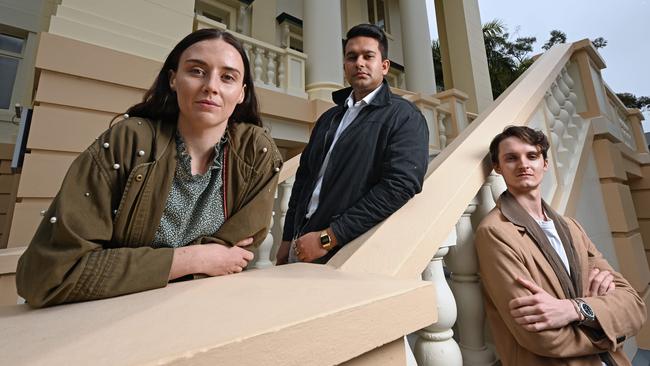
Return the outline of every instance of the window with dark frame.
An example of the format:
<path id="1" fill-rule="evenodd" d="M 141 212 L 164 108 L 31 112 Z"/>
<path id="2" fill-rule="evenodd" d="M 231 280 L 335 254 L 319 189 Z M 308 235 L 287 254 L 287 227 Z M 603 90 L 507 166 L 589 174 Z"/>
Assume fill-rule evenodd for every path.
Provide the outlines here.
<path id="1" fill-rule="evenodd" d="M 25 44 L 25 39 L 16 35 L 0 32 L 0 109 L 10 109 L 12 106 L 12 99 L 14 87 L 20 63 L 23 58 L 23 52 Z"/>
<path id="2" fill-rule="evenodd" d="M 386 33 L 390 33 L 390 28 L 388 20 L 387 0 L 367 0 L 368 8 L 368 14 L 369 22 L 376 25 L 386 32 Z"/>

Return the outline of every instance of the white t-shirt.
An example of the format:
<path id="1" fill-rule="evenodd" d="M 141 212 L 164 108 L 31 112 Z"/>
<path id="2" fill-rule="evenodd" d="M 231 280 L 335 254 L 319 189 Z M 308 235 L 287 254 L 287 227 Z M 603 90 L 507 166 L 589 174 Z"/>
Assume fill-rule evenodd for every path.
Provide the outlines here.
<path id="1" fill-rule="evenodd" d="M 551 220 L 546 221 L 542 220 L 535 220 L 546 235 L 549 241 L 556 252 L 562 261 L 569 275 L 571 274 L 567 256 L 563 245 L 560 239 L 557 231 L 553 221 Z M 607 366 L 603 361 L 602 366 Z"/>
<path id="2" fill-rule="evenodd" d="M 552 220 L 545 221 L 543 220 L 535 220 L 546 235 L 550 243 L 560 258 L 566 269 L 568 274 L 571 275 L 567 256 L 563 245 L 560 239 L 554 223 Z"/>

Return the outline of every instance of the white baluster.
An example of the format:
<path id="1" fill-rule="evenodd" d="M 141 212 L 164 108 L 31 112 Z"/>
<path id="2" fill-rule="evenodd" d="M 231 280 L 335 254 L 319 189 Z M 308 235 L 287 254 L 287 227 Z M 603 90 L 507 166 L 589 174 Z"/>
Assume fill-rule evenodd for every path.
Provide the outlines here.
<path id="1" fill-rule="evenodd" d="M 486 179 L 486 183 L 482 185 L 477 195 L 478 201 L 480 203 L 477 207 L 475 213 L 471 216 L 473 227 L 478 227 L 482 219 L 486 217 L 491 210 L 495 207 L 495 202 L 492 197 L 491 187 L 489 178 L 492 174 L 496 174 L 493 170 L 490 175 Z"/>
<path id="2" fill-rule="evenodd" d="M 253 265 L 254 268 L 265 268 L 273 266 L 273 262 L 271 260 L 271 254 L 274 243 L 274 239 L 273 237 L 272 230 L 274 223 L 275 210 L 273 211 L 270 219 L 269 229 L 266 237 L 257 250 L 255 261 Z M 278 191 L 276 188 L 275 195 L 276 200 L 278 195 Z"/>
<path id="3" fill-rule="evenodd" d="M 247 57 L 249 61 L 249 65 L 253 65 L 254 60 L 254 56 L 252 52 L 252 45 L 249 43 L 244 42 L 243 45 L 244 50 Z M 251 71 L 253 79 L 255 78 L 255 71 L 253 67 L 250 68 L 252 69 Z"/>
<path id="4" fill-rule="evenodd" d="M 567 125 L 567 130 L 570 136 L 576 139 L 579 135 L 579 130 L 577 126 L 573 121 L 576 110 L 574 104 L 570 101 L 571 90 L 565 80 L 566 68 L 563 68 L 560 74 L 557 78 L 557 82 L 560 89 L 564 95 L 564 102 L 563 109 L 566 110 L 569 117 Z"/>
<path id="5" fill-rule="evenodd" d="M 457 317 L 456 302 L 445 278 L 442 262 L 442 258 L 448 253 L 450 247 L 456 245 L 456 233 L 454 228 L 445 242 L 440 247 L 422 275 L 423 280 L 433 282 L 436 293 L 438 316 L 437 322 L 417 332 L 418 337 L 415 345 L 414 354 L 418 364 L 422 366 L 426 365 L 437 366 L 462 366 L 462 358 L 460 350 L 453 338 L 453 332 L 451 328 L 455 322 Z"/>
<path id="6" fill-rule="evenodd" d="M 557 167 L 563 175 L 565 169 L 564 164 L 570 159 L 570 153 L 564 146 L 563 140 L 561 138 L 564 134 L 564 124 L 559 119 L 561 108 L 550 91 L 547 90 L 545 100 L 546 104 L 552 115 L 550 130 L 551 130 L 551 141 L 557 155 L 556 164 Z"/>
<path id="7" fill-rule="evenodd" d="M 444 149 L 447 145 L 447 139 L 445 121 L 446 116 L 438 110 L 437 117 L 438 115 L 439 132 L 440 150 Z"/>
<path id="8" fill-rule="evenodd" d="M 492 197 L 495 203 L 501 195 L 507 188 L 504 180 L 502 176 L 498 174 L 493 170 L 487 178 L 487 181 L 490 186 Z"/>
<path id="9" fill-rule="evenodd" d="M 574 114 L 571 116 L 575 119 L 578 119 L 575 117 L 579 117 L 575 111 L 575 106 L 577 105 L 578 99 L 578 98 L 573 88 L 575 84 L 574 80 L 571 77 L 569 73 L 566 68 L 564 68 L 562 74 L 565 81 L 565 82 L 570 89 L 569 97 L 568 98 L 574 108 Z M 582 129 L 586 126 L 583 122 L 578 128 Z M 570 65 L 570 61 L 567 65 L 567 66 Z"/>
<path id="10" fill-rule="evenodd" d="M 460 218 L 456 226 L 458 240 L 456 246 L 451 248 L 445 260 L 447 267 L 451 272 L 451 279 L 452 289 L 458 305 L 458 317 L 457 326 L 459 343 L 465 365 L 494 365 L 496 361 L 496 356 L 487 346 L 484 338 L 485 314 L 478 273 L 478 262 L 474 242 L 474 235 L 470 216 L 475 212 L 478 199 L 474 198 Z"/>
<path id="11" fill-rule="evenodd" d="M 556 81 L 551 88 L 551 92 L 555 100 L 560 107 L 560 112 L 557 118 L 560 120 L 564 127 L 564 133 L 560 137 L 565 147 L 572 154 L 575 147 L 575 144 L 571 135 L 568 130 L 570 120 L 570 116 L 565 109 L 565 102 L 566 98 L 560 88 L 556 79 Z"/>
<path id="12" fill-rule="evenodd" d="M 277 86 L 276 81 L 276 60 L 277 54 L 270 50 L 267 53 L 267 84 L 271 86 Z"/>
<path id="13" fill-rule="evenodd" d="M 255 54 L 254 63 L 254 78 L 255 78 L 254 82 L 258 84 L 262 84 L 263 82 L 262 78 L 263 66 L 263 62 L 262 58 L 263 52 L 264 50 L 259 46 L 255 46 L 254 49 L 254 56 Z"/>
<path id="14" fill-rule="evenodd" d="M 246 15 L 247 6 L 243 4 L 240 4 L 238 11 L 238 15 L 236 27 L 236 31 L 239 33 L 244 34 L 244 26 Z"/>
<path id="15" fill-rule="evenodd" d="M 289 23 L 285 22 L 282 24 L 281 31 L 281 47 L 286 48 L 290 46 L 290 28 Z"/>
<path id="16" fill-rule="evenodd" d="M 288 56 L 287 56 L 285 52 L 283 55 L 279 57 L 278 74 L 278 87 L 282 88 L 282 89 L 286 92 L 288 86 L 286 83 L 286 78 L 285 61 L 286 61 Z"/>
<path id="17" fill-rule="evenodd" d="M 573 88 L 575 84 L 568 71 L 565 66 L 562 70 L 562 77 L 565 83 L 569 88 L 570 92 L 569 92 L 567 108 L 572 118 L 573 122 L 578 129 L 578 130 L 582 130 L 586 126 L 582 121 L 579 116 L 576 112 L 576 107 L 578 98 Z M 566 64 L 569 66 L 570 62 Z"/>
<path id="18" fill-rule="evenodd" d="M 275 259 L 279 246 L 282 240 L 282 235 L 288 209 L 289 202 L 294 181 L 296 177 L 291 177 L 286 180 L 278 185 L 278 203 L 279 221 L 278 229 L 276 232 L 276 236 L 272 251 L 271 252 L 272 258 Z"/>

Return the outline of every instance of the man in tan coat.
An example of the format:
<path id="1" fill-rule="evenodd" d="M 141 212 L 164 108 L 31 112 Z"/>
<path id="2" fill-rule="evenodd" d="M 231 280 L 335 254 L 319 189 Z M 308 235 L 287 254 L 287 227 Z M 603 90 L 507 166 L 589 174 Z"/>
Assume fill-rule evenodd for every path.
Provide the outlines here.
<path id="1" fill-rule="evenodd" d="M 638 332 L 646 317 L 645 304 L 626 280 L 609 265 L 576 221 L 559 215 L 542 200 L 540 184 L 548 167 L 547 152 L 549 144 L 545 134 L 526 127 L 509 127 L 491 141 L 490 152 L 495 171 L 503 176 L 507 187 L 494 208 L 477 228 L 476 244 L 485 297 L 486 310 L 498 352 L 504 366 L 517 365 L 619 365 L 631 365 L 622 348 L 623 342 Z"/>

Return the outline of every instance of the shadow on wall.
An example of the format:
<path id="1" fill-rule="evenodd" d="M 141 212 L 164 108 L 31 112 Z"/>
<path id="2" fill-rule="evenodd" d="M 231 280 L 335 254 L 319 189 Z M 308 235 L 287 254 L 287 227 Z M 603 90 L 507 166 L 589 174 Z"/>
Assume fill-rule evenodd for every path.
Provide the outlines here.
<path id="1" fill-rule="evenodd" d="M 639 349 L 632 362 L 632 366 L 645 366 L 650 365 L 650 351 L 646 350 Z M 647 133 L 646 136 L 647 138 Z"/>

